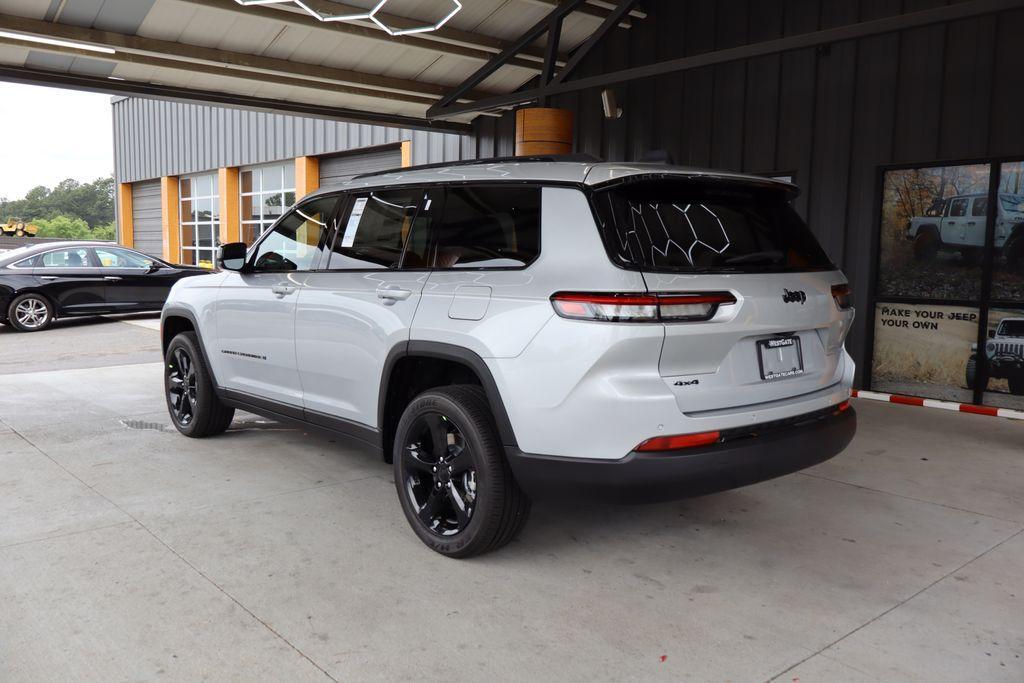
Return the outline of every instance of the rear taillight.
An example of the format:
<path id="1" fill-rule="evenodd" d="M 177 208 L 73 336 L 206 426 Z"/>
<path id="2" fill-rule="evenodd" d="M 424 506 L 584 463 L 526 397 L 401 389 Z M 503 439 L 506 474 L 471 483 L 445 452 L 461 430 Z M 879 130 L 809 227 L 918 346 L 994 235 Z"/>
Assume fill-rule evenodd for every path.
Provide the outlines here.
<path id="1" fill-rule="evenodd" d="M 843 284 L 839 285 L 833 285 L 831 289 L 832 294 L 837 306 L 841 310 L 846 310 L 852 307 L 852 291 L 848 284 Z"/>
<path id="2" fill-rule="evenodd" d="M 711 445 L 717 443 L 721 437 L 719 431 L 680 435 L 656 437 L 646 440 L 634 449 L 639 452 L 658 452 L 679 450 L 688 448 Z"/>
<path id="3" fill-rule="evenodd" d="M 678 294 L 627 294 L 560 292 L 551 297 L 552 304 L 557 314 L 563 318 L 611 322 L 690 322 L 711 320 L 721 305 L 736 304 L 736 297 L 728 292 L 702 292 Z"/>

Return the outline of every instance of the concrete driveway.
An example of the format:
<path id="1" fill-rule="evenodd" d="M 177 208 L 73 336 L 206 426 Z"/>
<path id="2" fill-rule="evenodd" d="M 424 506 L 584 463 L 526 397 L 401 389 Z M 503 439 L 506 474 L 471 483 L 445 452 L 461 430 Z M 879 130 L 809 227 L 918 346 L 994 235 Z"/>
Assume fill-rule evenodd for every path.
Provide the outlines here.
<path id="1" fill-rule="evenodd" d="M 812 470 L 738 491 L 665 505 L 630 507 L 537 504 L 521 538 L 500 552 L 469 561 L 446 560 L 423 547 L 407 526 L 397 503 L 389 466 L 356 449 L 242 414 L 227 435 L 190 441 L 171 429 L 164 407 L 155 320 L 105 320 L 66 324 L 33 336 L 0 331 L 0 681 L 447 679 L 827 681 L 918 680 L 1024 681 L 1024 423 L 859 401 L 860 433 L 845 454 Z"/>

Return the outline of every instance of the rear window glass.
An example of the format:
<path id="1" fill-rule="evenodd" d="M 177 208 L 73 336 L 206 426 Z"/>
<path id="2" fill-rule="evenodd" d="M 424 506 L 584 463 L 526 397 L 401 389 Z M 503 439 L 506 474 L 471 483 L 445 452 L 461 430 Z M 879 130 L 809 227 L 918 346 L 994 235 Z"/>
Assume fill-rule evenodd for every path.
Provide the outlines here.
<path id="1" fill-rule="evenodd" d="M 513 268 L 524 267 L 536 259 L 540 250 L 540 188 L 505 185 L 485 186 L 455 186 L 447 188 L 442 221 L 436 222 L 437 246 L 435 267 L 439 269 L 480 268 Z"/>
<path id="2" fill-rule="evenodd" d="M 789 203 L 787 193 L 781 188 L 736 184 L 702 184 L 691 180 L 659 179 L 627 183 L 595 192 L 594 204 L 603 238 L 613 262 L 629 267 L 676 272 L 759 272 L 809 270 L 829 270 L 835 267 L 806 225 Z"/>

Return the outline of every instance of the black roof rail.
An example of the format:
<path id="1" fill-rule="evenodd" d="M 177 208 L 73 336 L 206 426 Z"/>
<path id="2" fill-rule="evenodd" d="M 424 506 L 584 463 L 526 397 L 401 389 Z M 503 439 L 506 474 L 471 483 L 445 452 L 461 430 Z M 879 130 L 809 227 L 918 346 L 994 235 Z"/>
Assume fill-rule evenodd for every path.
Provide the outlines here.
<path id="1" fill-rule="evenodd" d="M 354 176 L 353 180 L 356 180 L 400 172 L 406 172 L 456 167 L 486 165 L 505 163 L 565 162 L 588 163 L 600 163 L 604 160 L 589 154 L 569 154 L 565 155 L 550 155 L 497 157 L 460 161 L 435 163 L 406 167 L 398 167 Z"/>

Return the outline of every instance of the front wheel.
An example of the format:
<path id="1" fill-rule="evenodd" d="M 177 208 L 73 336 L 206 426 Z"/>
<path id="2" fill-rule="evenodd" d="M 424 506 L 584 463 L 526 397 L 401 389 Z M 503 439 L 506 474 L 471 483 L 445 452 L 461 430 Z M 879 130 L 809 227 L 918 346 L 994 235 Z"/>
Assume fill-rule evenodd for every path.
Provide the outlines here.
<path id="1" fill-rule="evenodd" d="M 970 389 L 974 390 L 976 381 L 977 359 L 976 355 L 971 355 L 968 360 L 965 371 L 966 386 Z"/>
<path id="2" fill-rule="evenodd" d="M 38 293 L 28 293 L 16 297 L 11 303 L 8 309 L 8 321 L 16 329 L 23 332 L 33 332 L 43 330 L 50 326 L 54 318 L 54 310 L 48 299 Z"/>
<path id="3" fill-rule="evenodd" d="M 215 392 L 210 375 L 200 351 L 198 337 L 192 332 L 183 332 L 174 337 L 168 347 L 165 357 L 165 393 L 170 416 L 178 431 L 188 437 L 201 438 L 222 433 L 229 427 L 234 415 L 234 409 L 223 404 Z"/>
<path id="4" fill-rule="evenodd" d="M 929 261 L 935 258 L 939 250 L 940 242 L 938 235 L 934 230 L 925 230 L 917 234 L 913 244 L 913 249 L 914 259 L 920 262 Z"/>
<path id="5" fill-rule="evenodd" d="M 428 391 L 415 398 L 405 409 L 396 430 L 393 455 L 395 483 L 404 514 L 418 537 L 430 548 L 448 557 L 464 558 L 495 550 L 512 540 L 526 522 L 531 503 L 515 481 L 504 455 L 488 402 L 481 388 L 471 385 L 457 385 Z"/>

